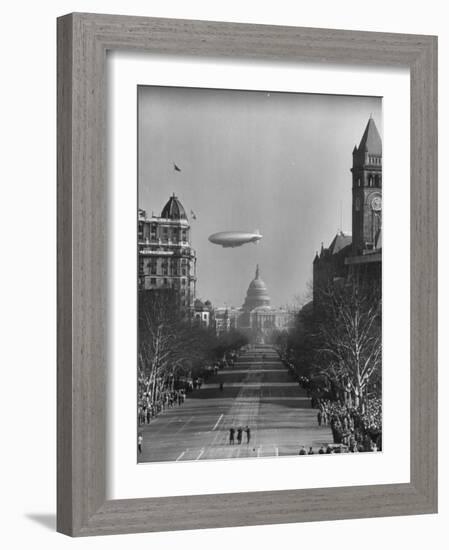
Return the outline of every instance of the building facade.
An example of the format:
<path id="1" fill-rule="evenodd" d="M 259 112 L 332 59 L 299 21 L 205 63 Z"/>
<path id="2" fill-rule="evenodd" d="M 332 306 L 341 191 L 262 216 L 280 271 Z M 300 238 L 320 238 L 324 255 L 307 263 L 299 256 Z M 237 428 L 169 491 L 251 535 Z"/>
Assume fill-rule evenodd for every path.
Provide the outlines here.
<path id="1" fill-rule="evenodd" d="M 171 290 L 175 292 L 179 300 L 179 305 L 184 311 L 192 313 L 194 309 L 196 286 L 196 254 L 190 243 L 191 231 L 190 224 L 184 208 L 178 198 L 173 194 L 163 208 L 160 216 L 153 215 L 148 218 L 144 210 L 139 210 L 138 215 L 138 285 L 140 291 L 154 291 Z"/>
<path id="2" fill-rule="evenodd" d="M 327 290 L 330 286 L 340 280 L 344 280 L 347 276 L 348 270 L 346 263 L 347 257 L 351 254 L 352 248 L 352 235 L 339 231 L 326 249 L 322 242 L 320 253 L 317 252 L 313 264 L 313 300 L 316 304 L 319 299 L 319 295 L 323 290 Z"/>

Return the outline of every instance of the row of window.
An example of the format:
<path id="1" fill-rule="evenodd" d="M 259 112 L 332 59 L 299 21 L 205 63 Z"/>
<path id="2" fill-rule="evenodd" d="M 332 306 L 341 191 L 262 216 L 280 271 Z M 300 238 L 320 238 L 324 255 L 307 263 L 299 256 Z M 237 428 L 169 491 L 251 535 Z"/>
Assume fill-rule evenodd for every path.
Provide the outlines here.
<path id="1" fill-rule="evenodd" d="M 168 285 L 169 283 L 169 279 L 167 278 L 160 279 L 151 277 L 150 279 L 150 283 L 152 286 L 156 286 L 158 283 L 158 279 L 160 282 L 161 280 L 163 285 Z M 181 284 L 182 286 L 186 286 L 187 282 L 186 279 L 181 279 Z"/>
<path id="2" fill-rule="evenodd" d="M 369 154 L 368 158 L 368 162 L 371 164 L 381 164 L 381 157 L 377 157 L 371 156 Z"/>
<path id="3" fill-rule="evenodd" d="M 178 236 L 180 232 L 182 234 L 181 235 L 184 239 L 187 235 L 187 229 L 182 229 L 181 231 L 177 228 L 170 228 L 170 233 L 176 236 Z M 150 232 L 152 235 L 156 235 L 157 231 L 157 226 L 155 226 L 150 228 Z M 168 235 L 169 231 L 169 227 L 162 227 L 161 230 L 162 230 L 162 234 L 167 235 Z"/>
<path id="4" fill-rule="evenodd" d="M 179 276 L 180 274 L 183 276 L 187 276 L 187 270 L 186 268 L 182 268 L 180 272 L 175 268 L 174 270 L 173 268 L 171 275 L 174 276 Z M 149 267 L 149 273 L 152 275 L 156 275 L 158 274 L 157 267 L 154 265 L 150 266 Z M 167 267 L 163 267 L 161 271 L 162 276 L 163 275 L 169 275 L 169 271 Z M 148 265 L 147 268 L 148 270 Z"/>
<path id="5" fill-rule="evenodd" d="M 370 174 L 367 179 L 367 186 L 370 187 L 380 187 L 381 185 L 381 176 L 378 174 L 374 175 Z M 361 187 L 362 185 L 362 179 L 358 177 L 357 183 L 357 187 Z"/>
<path id="6" fill-rule="evenodd" d="M 158 238 L 155 234 L 151 234 L 150 237 L 146 237 L 145 239 L 145 243 L 147 244 L 154 243 L 168 243 L 168 242 L 177 244 L 178 243 L 187 244 L 188 242 L 187 237 L 185 236 L 184 235 L 181 239 L 177 236 L 172 236 L 170 237 L 166 235 L 163 235 L 159 237 Z M 144 238 L 141 236 L 139 236 L 139 240 L 141 240 Z"/>
<path id="7" fill-rule="evenodd" d="M 188 271 L 187 267 L 183 267 L 182 266 L 180 270 L 176 265 L 171 267 L 171 275 L 176 276 L 182 275 L 187 277 Z M 157 263 L 147 263 L 144 267 L 144 269 L 153 275 L 158 275 Z M 162 275 L 169 275 L 169 265 L 163 264 L 160 271 Z"/>

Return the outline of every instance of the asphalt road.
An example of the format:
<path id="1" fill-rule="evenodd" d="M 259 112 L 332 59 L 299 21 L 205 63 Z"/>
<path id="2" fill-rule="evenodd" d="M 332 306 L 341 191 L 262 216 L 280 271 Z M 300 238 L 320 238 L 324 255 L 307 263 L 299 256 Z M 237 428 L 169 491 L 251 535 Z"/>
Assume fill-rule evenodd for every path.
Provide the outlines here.
<path id="1" fill-rule="evenodd" d="M 254 457 L 267 457 L 297 454 L 302 444 L 308 449 L 311 445 L 316 452 L 321 444 L 333 442 L 329 427 L 317 427 L 316 410 L 310 408 L 310 400 L 290 375 L 273 348 L 266 346 L 259 346 L 241 355 L 232 368 L 221 370 L 199 389 L 189 393 L 183 406 L 168 409 L 156 418 L 151 424 L 139 427 L 143 437 L 142 453 L 138 458 L 139 462 L 184 461 Z M 229 445 L 229 430 L 231 426 L 235 428 L 249 426 L 251 431 L 251 441 L 247 444 L 245 432 L 241 444 Z M 220 381 L 224 386 L 223 392 L 219 390 Z"/>

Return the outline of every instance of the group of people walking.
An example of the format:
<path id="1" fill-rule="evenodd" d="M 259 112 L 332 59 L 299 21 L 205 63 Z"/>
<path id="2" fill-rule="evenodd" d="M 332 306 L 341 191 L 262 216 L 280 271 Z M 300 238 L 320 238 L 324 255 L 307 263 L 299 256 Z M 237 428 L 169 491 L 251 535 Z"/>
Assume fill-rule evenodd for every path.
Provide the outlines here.
<path id="1" fill-rule="evenodd" d="M 250 444 L 251 435 L 251 431 L 248 425 L 244 427 L 240 426 L 236 429 L 234 427 L 230 427 L 229 432 L 229 444 L 234 446 L 235 442 L 235 437 L 237 440 L 237 444 L 242 444 L 243 432 L 246 434 L 246 444 Z"/>

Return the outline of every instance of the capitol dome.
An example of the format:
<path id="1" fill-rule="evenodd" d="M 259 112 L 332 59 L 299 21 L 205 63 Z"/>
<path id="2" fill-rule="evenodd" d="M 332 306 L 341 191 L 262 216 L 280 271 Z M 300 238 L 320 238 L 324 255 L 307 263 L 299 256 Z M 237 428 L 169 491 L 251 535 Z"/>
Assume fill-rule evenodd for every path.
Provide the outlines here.
<path id="1" fill-rule="evenodd" d="M 263 306 L 270 307 L 270 299 L 266 285 L 260 277 L 259 270 L 259 266 L 257 266 L 256 271 L 255 278 L 251 282 L 248 289 L 245 301 L 243 305 L 243 309 L 249 310 L 253 310 L 255 308 Z"/>
<path id="2" fill-rule="evenodd" d="M 187 220 L 187 216 L 184 208 L 178 198 L 173 194 L 168 201 L 164 207 L 161 214 L 161 218 L 174 220 L 178 220 L 183 219 Z"/>

